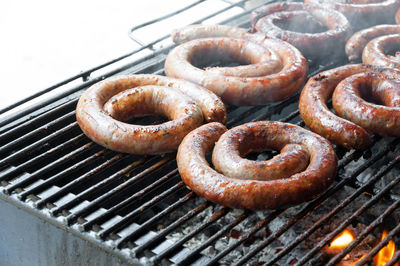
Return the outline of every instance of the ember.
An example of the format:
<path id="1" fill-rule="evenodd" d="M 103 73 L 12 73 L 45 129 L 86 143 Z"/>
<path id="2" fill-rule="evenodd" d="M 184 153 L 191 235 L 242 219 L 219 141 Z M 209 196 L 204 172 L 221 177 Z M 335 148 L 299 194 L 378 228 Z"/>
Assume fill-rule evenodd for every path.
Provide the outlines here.
<path id="1" fill-rule="evenodd" d="M 349 245 L 354 239 L 354 237 L 351 231 L 347 229 L 345 229 L 345 230 L 336 237 L 335 237 L 327 248 L 327 250 L 326 248 L 328 254 L 335 254 L 339 252 Z"/>
<path id="2" fill-rule="evenodd" d="M 343 232 L 334 239 L 330 245 L 331 247 L 342 248 L 346 247 L 352 240 L 353 242 L 354 237 L 353 236 L 349 230 L 344 230 Z"/>
<path id="3" fill-rule="evenodd" d="M 374 262 L 376 266 L 382 266 L 386 265 L 386 263 L 390 261 L 394 255 L 396 250 L 395 244 L 393 240 L 391 240 L 386 246 L 382 248 L 374 258 L 373 261 Z M 387 236 L 387 232 L 385 229 L 382 234 L 381 241 Z M 395 266 L 399 266 L 399 263 L 396 263 Z"/>

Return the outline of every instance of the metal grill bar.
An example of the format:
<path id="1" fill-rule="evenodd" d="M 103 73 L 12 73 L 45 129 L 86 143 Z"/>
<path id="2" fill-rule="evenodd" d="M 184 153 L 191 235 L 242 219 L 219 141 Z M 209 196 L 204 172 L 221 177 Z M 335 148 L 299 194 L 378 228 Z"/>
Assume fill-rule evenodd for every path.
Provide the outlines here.
<path id="1" fill-rule="evenodd" d="M 78 211 L 67 216 L 66 220 L 68 224 L 80 217 L 78 216 L 84 215 L 95 209 L 100 203 L 106 200 L 110 197 L 121 191 L 127 187 L 133 184 L 146 175 L 157 169 L 168 162 L 173 158 L 167 157 L 141 172 L 130 179 L 126 182 L 120 185 L 109 191 L 90 203 L 90 204 Z M 89 221 L 82 225 L 83 230 L 87 230 L 90 225 L 92 225 L 92 221 Z"/>
<path id="2" fill-rule="evenodd" d="M 237 225 L 250 216 L 250 212 L 249 211 L 245 211 L 244 213 L 239 216 L 233 221 L 229 224 L 222 228 L 221 230 L 216 233 L 206 241 L 199 246 L 190 253 L 186 255 L 186 257 L 182 260 L 177 263 L 177 265 L 185 265 L 190 263 L 194 258 L 196 256 L 203 250 L 207 247 L 213 243 L 224 234 L 232 229 Z"/>
<path id="3" fill-rule="evenodd" d="M 89 149 L 93 149 L 93 143 L 89 142 L 78 149 L 64 156 L 52 163 L 32 174 L 26 178 L 8 187 L 7 190 L 10 192 L 14 190 L 19 187 L 24 186 L 37 180 L 44 174 L 62 164 L 69 160 L 73 159 L 81 153 Z M 112 152 L 105 150 L 103 150 L 98 152 L 91 157 L 87 158 L 76 165 L 70 167 L 62 171 L 48 179 L 43 183 L 38 186 L 29 189 L 18 195 L 18 199 L 25 200 L 28 195 L 33 194 L 47 186 L 52 184 L 68 175 L 72 171 L 76 170 L 77 166 L 81 166 L 91 162 L 92 161 L 99 158 L 104 155 Z"/>
<path id="4" fill-rule="evenodd" d="M 43 161 L 47 159 L 55 153 L 61 150 L 66 149 L 84 139 L 84 134 L 82 133 L 75 137 L 74 137 L 67 141 L 51 149 L 44 153 L 21 164 L 14 168 L 9 168 L 11 169 L 0 174 L 0 181 L 7 181 L 27 170 L 28 168 L 33 166 L 39 162 L 39 161 Z M 11 190 L 10 191 L 8 188 L 4 191 L 9 194 Z"/>
<path id="5" fill-rule="evenodd" d="M 366 210 L 374 204 L 380 199 L 397 184 L 400 182 L 400 178 L 397 178 L 390 183 L 383 189 L 377 194 L 364 204 L 355 212 L 350 216 L 333 231 L 330 233 L 321 241 L 310 250 L 296 265 L 303 265 L 317 253 L 321 249 L 325 246 L 336 236 L 348 226 L 356 217 L 360 215 Z M 396 158 L 392 164 L 398 163 L 400 158 Z"/>
<path id="6" fill-rule="evenodd" d="M 40 137 L 45 135 L 49 132 L 52 131 L 58 127 L 59 127 L 60 122 L 66 120 L 73 118 L 75 114 L 75 112 L 74 111 L 66 114 L 49 123 L 44 127 L 40 127 L 27 133 L 20 137 L 15 139 L 7 144 L 2 146 L 0 149 L 0 154 L 4 154 L 10 151 L 15 148 L 15 147 L 25 143 L 29 140 L 36 137 Z"/>
<path id="7" fill-rule="evenodd" d="M 391 204 L 378 218 L 377 218 L 366 228 L 364 229 L 362 233 L 357 236 L 352 242 L 339 253 L 328 262 L 327 266 L 330 265 L 334 265 L 337 263 L 352 250 L 377 226 L 382 223 L 382 221 L 396 210 L 400 205 L 400 199 Z"/>
<path id="8" fill-rule="evenodd" d="M 400 251 L 397 251 L 393 257 L 389 262 L 387 262 L 385 266 L 391 266 L 396 265 L 394 264 L 400 261 Z"/>
<path id="9" fill-rule="evenodd" d="M 385 174 L 395 166 L 399 162 L 396 160 L 390 163 L 390 164 L 383 168 L 366 183 L 343 201 L 328 213 L 313 224 L 314 225 L 300 235 L 293 241 L 287 246 L 278 253 L 267 265 L 272 265 L 289 252 L 296 246 L 305 239 L 309 236 L 332 217 L 347 206 L 349 204 L 362 193 L 366 191 L 368 187 L 369 187 L 381 178 Z M 342 188 L 348 182 L 355 178 L 367 168 L 362 167 L 358 167 L 349 177 L 341 179 L 343 182 L 338 183 L 338 189 Z M 381 152 L 371 159 L 371 161 L 375 161 L 382 156 L 383 152 Z M 261 249 L 265 247 L 264 242 L 260 247 Z"/>
<path id="10" fill-rule="evenodd" d="M 28 184 L 32 183 L 37 180 L 46 173 L 65 163 L 69 160 L 76 158 L 80 154 L 86 151 L 94 149 L 93 142 L 90 142 L 77 149 L 63 156 L 52 163 L 51 163 L 31 174 L 26 178 L 21 180 L 9 186 L 4 191 L 9 194 L 17 188 L 24 186 Z M 54 176 L 47 181 L 52 182 L 58 180 L 62 178 L 68 174 L 67 169 L 57 174 L 59 175 Z M 23 193 L 18 195 L 21 200 L 25 200 L 26 196 L 35 192 L 39 188 L 33 188 L 35 189 L 27 190 Z M 103 150 L 101 153 L 97 154 L 97 156 L 92 158 L 93 160 L 107 151 Z M 86 160 L 83 162 L 87 163 L 92 160 Z M 80 165 L 85 165 L 81 161 Z M 74 169 L 73 167 L 68 169 Z"/>
<path id="11" fill-rule="evenodd" d="M 209 206 L 209 202 L 205 201 L 195 208 L 193 209 L 173 223 L 171 224 L 162 231 L 143 244 L 131 250 L 131 256 L 136 257 L 146 249 L 154 245 L 179 226 L 183 224 L 194 216 L 198 214 L 204 210 Z"/>
<path id="12" fill-rule="evenodd" d="M 52 140 L 77 128 L 77 122 L 73 122 L 67 126 L 50 134 L 46 137 L 43 138 L 38 141 L 31 144 L 25 147 L 5 158 L 1 160 L 0 161 L 0 168 L 12 163 L 24 156 L 31 153 L 39 148 L 39 150 L 44 148 L 46 143 L 50 140 Z"/>
<path id="13" fill-rule="evenodd" d="M 41 208 L 47 203 L 61 197 L 61 196 L 66 194 L 78 185 L 82 183 L 94 175 L 99 173 L 105 170 L 105 168 L 119 161 L 127 156 L 126 154 L 117 154 L 100 165 L 94 168 L 85 174 L 75 179 L 64 186 L 59 190 L 43 198 L 34 204 L 39 208 Z M 34 193 L 47 187 L 57 181 L 60 177 L 56 179 L 49 179 L 45 182 L 39 185 L 31 189 L 36 191 L 32 192 Z M 66 174 L 70 174 L 67 171 Z"/>
<path id="14" fill-rule="evenodd" d="M 360 266 L 365 264 L 366 262 L 371 260 L 383 247 L 387 245 L 389 241 L 393 239 L 394 236 L 400 233 L 400 224 L 398 224 L 394 229 L 390 231 L 386 237 L 376 246 L 371 250 L 370 250 L 368 254 L 359 261 L 356 265 L 356 266 Z M 399 177 L 397 180 L 398 181 L 400 181 Z"/>
<path id="15" fill-rule="evenodd" d="M 168 256 L 175 251 L 180 247 L 187 241 L 195 235 L 206 228 L 207 227 L 224 216 L 228 213 L 229 209 L 224 207 L 215 213 L 211 216 L 210 216 L 208 220 L 204 222 L 195 229 L 188 234 L 173 245 L 166 249 L 164 251 L 157 255 L 151 258 L 152 264 L 153 262 L 155 266 L 156 265 L 161 262 L 161 261 L 164 257 Z"/>
<path id="16" fill-rule="evenodd" d="M 129 241 L 129 239 L 132 239 L 145 232 L 145 230 L 149 229 L 153 224 L 163 218 L 171 212 L 173 211 L 180 206 L 185 203 L 195 195 L 193 192 L 190 192 L 183 197 L 182 197 L 174 203 L 169 206 L 161 212 L 154 216 L 150 219 L 148 220 L 139 227 L 138 227 L 133 231 L 129 233 L 129 236 L 122 238 L 118 239 L 116 243 L 116 247 L 121 248 L 123 243 Z"/>
<path id="17" fill-rule="evenodd" d="M 70 120 L 71 123 L 75 112 L 71 112 L 67 114 L 42 127 L 40 127 L 12 141 L 0 148 L 0 154 L 4 154 L 24 144 L 30 140 L 30 139 L 40 137 L 57 128 L 60 127 L 60 122 L 64 120 Z M 10 156 L 12 158 L 5 158 L 4 160 L 0 161 L 0 165 L 3 165 L 10 161 L 6 160 L 12 160 L 20 158 L 18 157 L 14 158 L 14 154 Z M 30 147 L 30 149 L 33 149 L 44 143 L 42 138 L 37 144 L 32 144 L 26 148 Z M 60 134 L 63 134 L 63 132 L 60 128 L 59 133 L 54 135 L 57 136 Z"/>
<path id="18" fill-rule="evenodd" d="M 121 220 L 114 224 L 104 229 L 98 233 L 98 237 L 102 239 L 105 239 L 110 233 L 114 231 L 118 231 L 120 229 L 125 225 L 130 222 L 138 215 L 157 203 L 166 198 L 180 189 L 184 187 L 184 184 L 181 180 L 180 182 L 176 184 L 159 195 L 154 197 L 153 199 L 147 202 L 141 206 L 137 208 L 125 216 Z"/>
<path id="19" fill-rule="evenodd" d="M 126 174 L 134 168 L 146 162 L 147 161 L 143 158 L 130 164 L 121 170 L 116 173 L 105 179 L 99 183 L 85 190 L 80 193 L 73 199 L 61 205 L 50 210 L 50 213 L 54 216 L 58 215 L 61 211 L 75 205 L 80 201 L 82 201 L 90 195 L 103 187 L 109 184 L 116 179 Z"/>
<path id="20" fill-rule="evenodd" d="M 28 120 L 18 125 L 12 125 L 14 126 L 10 129 L 2 129 L 1 133 L 0 138 L 1 141 L 5 141 L 9 138 L 15 138 L 15 136 L 21 134 L 21 132 L 29 131 L 32 127 L 33 126 L 40 124 L 44 121 L 48 121 L 54 114 L 59 112 L 62 113 L 69 109 L 74 107 L 77 103 L 77 99 L 61 104 L 62 105 L 56 107 L 49 112 L 46 112 L 41 114 L 34 118 Z"/>
<path id="21" fill-rule="evenodd" d="M 207 266 L 216 264 L 220 259 L 236 248 L 240 245 L 245 241 L 251 237 L 262 228 L 266 225 L 268 224 L 278 216 L 286 210 L 277 210 L 272 213 L 265 219 L 260 221 L 249 231 L 245 237 L 243 237 L 237 241 L 233 244 L 229 246 L 221 252 L 212 258 L 207 264 Z"/>

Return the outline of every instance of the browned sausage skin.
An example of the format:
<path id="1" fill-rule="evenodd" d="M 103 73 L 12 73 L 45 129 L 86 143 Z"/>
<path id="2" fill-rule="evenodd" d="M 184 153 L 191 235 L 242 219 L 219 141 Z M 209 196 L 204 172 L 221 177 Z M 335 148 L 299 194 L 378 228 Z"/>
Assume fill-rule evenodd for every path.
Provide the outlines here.
<path id="1" fill-rule="evenodd" d="M 369 146 L 370 140 L 367 132 L 362 128 L 351 122 L 337 116 L 330 111 L 326 104 L 338 83 L 349 76 L 360 73 L 366 72 L 375 69 L 364 65 L 348 65 L 322 72 L 309 79 L 302 91 L 299 102 L 299 107 L 300 115 L 310 129 L 315 132 L 331 141 L 347 148 L 363 149 Z"/>
<path id="2" fill-rule="evenodd" d="M 388 69 L 381 72 L 371 72 L 363 73 L 349 77 L 340 82 L 336 88 L 332 98 L 333 106 L 337 114 L 359 125 L 368 131 L 377 134 L 385 136 L 400 136 L 400 75 L 400 71 L 393 69 Z M 368 102 L 361 97 L 365 95 L 372 95 L 384 104 L 389 106 L 378 105 Z M 388 71 L 391 78 L 387 78 Z M 394 75 L 397 79 L 392 79 Z"/>
<path id="3" fill-rule="evenodd" d="M 400 67 L 400 59 L 397 54 L 400 47 L 400 34 L 395 34 L 393 35 L 388 35 L 379 37 L 374 39 L 368 43 L 365 47 L 363 51 L 362 60 L 364 64 L 368 64 L 387 67 L 398 68 Z M 389 54 L 395 50 L 397 55 L 393 56 Z"/>
<path id="4" fill-rule="evenodd" d="M 286 144 L 276 142 L 270 137 L 265 136 L 268 132 L 264 132 L 262 128 L 256 127 L 252 124 L 246 124 L 234 128 L 223 134 L 216 144 L 213 153 L 212 158 L 213 164 L 216 170 L 221 173 L 232 178 L 259 180 L 269 180 L 287 178 L 303 170 L 308 166 L 309 158 L 308 150 L 304 146 L 297 144 Z M 255 161 L 242 158 L 247 154 L 254 151 L 264 151 L 268 149 L 281 150 L 281 153 L 266 161 Z"/>
<path id="5" fill-rule="evenodd" d="M 211 90 L 221 97 L 224 102 L 235 105 L 262 105 L 272 101 L 280 101 L 292 95 L 302 86 L 305 81 L 308 70 L 307 62 L 297 49 L 289 44 L 277 39 L 270 39 L 258 34 L 250 34 L 242 29 L 225 26 L 201 26 L 197 25 L 184 28 L 180 31 L 175 31 L 173 38 L 175 42 L 188 41 L 173 49 L 169 54 L 165 63 L 165 71 L 168 76 L 185 79 L 205 87 Z M 243 70 L 233 72 L 243 73 L 238 76 L 231 76 L 232 71 L 222 70 L 204 70 L 194 65 L 204 63 L 206 56 L 211 54 L 211 58 L 223 60 L 227 57 L 231 59 L 251 64 L 247 66 L 240 66 Z M 244 69 L 250 68 L 253 72 L 259 65 L 263 66 L 256 77 L 252 74 L 244 74 Z M 189 40 L 200 37 L 203 39 Z M 230 38 L 216 38 L 225 36 Z M 272 65 L 268 62 L 276 62 Z M 216 72 L 223 74 L 219 76 Z M 215 38 L 205 38 L 210 36 Z"/>
<path id="6" fill-rule="evenodd" d="M 395 20 L 397 24 L 400 24 L 400 8 L 399 8 L 396 13 L 395 16 Z"/>
<path id="7" fill-rule="evenodd" d="M 342 54 L 344 52 L 337 48 L 344 46 L 346 40 L 352 31 L 350 24 L 344 15 L 332 9 L 327 9 L 318 5 L 288 2 L 269 4 L 261 7 L 252 12 L 250 19 L 254 29 L 267 35 L 281 39 L 288 42 L 300 50 L 306 58 L 311 58 L 331 54 L 335 51 Z"/>
<path id="8" fill-rule="evenodd" d="M 343 118 L 337 116 L 328 109 L 326 102 L 331 96 L 338 84 L 350 76 L 362 73 L 370 73 L 365 77 L 376 76 L 380 78 L 376 81 L 371 79 L 361 82 L 359 78 L 353 79 L 351 78 L 343 83 L 344 88 L 349 88 L 348 83 L 355 85 L 363 84 L 374 87 L 373 91 L 382 101 L 390 105 L 397 104 L 399 95 L 397 91 L 398 83 L 392 80 L 398 78 L 398 71 L 367 65 L 358 64 L 354 65 L 348 65 L 322 72 L 315 76 L 309 79 L 301 94 L 299 102 L 299 108 L 300 114 L 306 125 L 313 131 L 321 135 L 335 143 L 350 149 L 363 149 L 369 146 L 370 142 L 368 130 L 379 134 L 386 135 L 384 127 L 398 127 L 390 116 L 398 117 L 390 108 L 385 107 L 379 108 L 375 105 L 367 103 L 358 97 L 354 98 L 352 94 L 361 95 L 360 92 L 346 90 L 338 92 L 333 102 L 334 108 Z M 382 134 L 375 130 L 372 120 L 377 120 L 382 127 Z M 384 116 L 383 118 L 373 117 L 372 119 L 371 114 Z M 345 120 L 354 117 L 355 123 Z M 345 105 L 350 106 L 351 110 L 346 110 Z M 350 112 L 358 111 L 358 115 Z M 371 109 L 365 109 L 368 104 Z M 364 128 L 358 125 L 363 125 L 367 124 Z M 359 120 L 365 120 L 364 124 Z M 379 119 L 386 120 L 386 123 Z"/>
<path id="9" fill-rule="evenodd" d="M 85 92 L 79 100 L 76 110 L 77 121 L 84 133 L 95 142 L 107 148 L 121 152 L 141 154 L 152 154 L 166 152 L 175 150 L 184 136 L 203 122 L 203 115 L 207 121 L 226 121 L 226 110 L 219 98 L 207 90 L 189 82 L 174 79 L 161 76 L 144 74 L 142 75 L 128 75 L 112 77 L 94 85 Z M 127 124 L 112 118 L 109 114 L 119 119 L 127 119 L 131 116 L 131 112 L 141 115 L 156 114 L 162 114 L 173 120 L 159 125 L 143 126 Z M 187 95 L 199 96 L 196 101 Z"/>
<path id="10" fill-rule="evenodd" d="M 390 24 L 394 23 L 395 13 L 400 6 L 400 0 L 349 0 L 345 1 L 339 0 L 305 0 L 306 3 L 320 4 L 324 6 L 338 11 L 345 15 L 352 25 L 353 29 L 358 30 L 375 25 L 382 24 Z"/>
<path id="11" fill-rule="evenodd" d="M 361 60 L 364 47 L 372 40 L 378 37 L 386 35 L 396 34 L 400 34 L 400 25 L 378 25 L 373 27 L 367 28 L 355 33 L 347 42 L 345 48 L 349 61 L 356 62 Z"/>
<path id="12" fill-rule="evenodd" d="M 222 124 L 212 123 L 202 126 L 193 131 L 186 136 L 179 147 L 177 156 L 178 168 L 182 178 L 186 185 L 196 193 L 211 201 L 216 202 L 228 207 L 252 209 L 274 209 L 303 202 L 312 199 L 325 190 L 332 182 L 336 174 L 337 162 L 336 155 L 330 143 L 321 137 L 297 126 L 278 122 L 263 121 L 252 123 L 252 127 L 267 131 L 266 137 L 273 138 L 280 143 L 298 143 L 306 147 L 310 155 L 310 163 L 304 171 L 293 175 L 287 179 L 272 180 L 268 181 L 235 179 L 218 173 L 209 166 L 205 158 L 206 153 L 212 150 L 215 143 L 226 130 Z"/>

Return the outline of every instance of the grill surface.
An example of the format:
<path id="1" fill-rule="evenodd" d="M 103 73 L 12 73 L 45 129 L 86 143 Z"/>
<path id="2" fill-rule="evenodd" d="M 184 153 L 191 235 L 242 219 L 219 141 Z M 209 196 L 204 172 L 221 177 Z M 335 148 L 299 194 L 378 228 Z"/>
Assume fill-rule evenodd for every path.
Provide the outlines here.
<path id="1" fill-rule="evenodd" d="M 131 263 L 166 263 L 210 265 L 218 263 L 240 265 L 246 263 L 317 265 L 321 260 L 330 265 L 336 264 L 369 236 L 380 230 L 383 224 L 390 234 L 373 249 L 368 250 L 362 261 L 371 261 L 375 254 L 393 238 L 399 247 L 400 226 L 394 215 L 399 213 L 400 200 L 398 196 L 400 139 L 373 137 L 373 145 L 366 151 L 348 151 L 341 148 L 336 148 L 339 159 L 339 173 L 335 183 L 324 193 L 312 201 L 295 207 L 272 211 L 254 212 L 229 209 L 206 201 L 188 190 L 179 177 L 174 153 L 161 156 L 142 156 L 122 154 L 107 150 L 91 142 L 80 130 L 75 119 L 75 107 L 80 94 L 91 85 L 105 78 L 116 74 L 139 73 L 163 74 L 164 59 L 173 45 L 155 49 L 159 43 L 170 37 L 164 36 L 126 55 L 72 77 L 1 111 L 3 113 L 36 97 L 80 79 L 81 84 L 26 108 L 21 112 L 4 117 L 0 122 L 0 164 L 1 198 Z M 297 109 L 298 94 L 286 100 L 258 107 L 228 107 L 229 115 L 227 126 L 232 127 L 246 122 L 262 120 L 279 120 L 304 126 Z M 357 226 L 358 222 L 366 225 L 353 243 L 335 257 L 323 258 L 323 248 L 347 226 Z M 245 1 L 239 1 L 223 10 L 205 17 L 196 24 L 238 6 L 244 12 L 221 23 L 249 28 L 248 20 L 249 14 L 255 7 L 249 7 Z M 335 58 L 330 61 L 310 63 L 310 76 L 329 68 L 346 63 L 343 58 Z M 139 59 L 135 59 L 104 74 L 95 76 L 94 73 L 147 49 L 154 49 L 151 53 Z M 132 28 L 131 37 L 135 35 L 135 31 L 179 13 L 175 12 L 160 19 Z M 260 256 L 268 247 L 277 247 L 274 254 Z M 285 237 L 294 232 L 291 242 L 285 243 Z M 400 256 L 398 251 L 389 265 L 393 265 Z M 198 1 L 183 11 L 202 2 Z"/>

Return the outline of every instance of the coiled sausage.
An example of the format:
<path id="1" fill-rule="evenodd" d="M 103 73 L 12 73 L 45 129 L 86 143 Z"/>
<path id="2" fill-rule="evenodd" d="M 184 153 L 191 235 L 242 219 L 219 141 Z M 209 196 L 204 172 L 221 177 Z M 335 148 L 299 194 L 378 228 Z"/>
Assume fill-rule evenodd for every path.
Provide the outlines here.
<path id="1" fill-rule="evenodd" d="M 143 75 L 124 75 L 109 78 L 94 85 L 80 96 L 76 110 L 77 122 L 85 134 L 95 142 L 107 148 L 121 152 L 141 154 L 151 154 L 167 152 L 175 150 L 185 135 L 192 130 L 202 124 L 203 120 L 226 122 L 226 111 L 224 105 L 216 95 L 205 89 L 189 82 L 156 75 Z M 130 118 L 132 114 L 141 116 L 151 114 L 161 114 L 172 120 L 158 125 L 143 126 L 129 124 L 116 120 L 120 119 L 124 121 Z"/>
<path id="2" fill-rule="evenodd" d="M 288 42 L 300 50 L 306 58 L 320 58 L 327 54 L 331 55 L 335 50 L 339 54 L 344 54 L 339 47 L 343 47 L 352 30 L 350 24 L 344 15 L 332 9 L 328 9 L 318 5 L 290 2 L 285 2 L 281 3 L 274 3 L 263 6 L 253 11 L 250 18 L 253 28 L 258 31 L 264 33 L 268 36 L 272 36 Z"/>
<path id="3" fill-rule="evenodd" d="M 388 35 L 396 34 L 400 34 L 400 25 L 377 25 L 357 32 L 351 36 L 347 42 L 345 48 L 349 61 L 354 62 L 360 61 L 362 57 L 363 50 L 367 44 L 372 40 L 378 37 Z"/>
<path id="4" fill-rule="evenodd" d="M 240 126 L 242 130 L 253 133 L 248 137 L 261 138 L 269 143 L 274 147 L 283 146 L 291 143 L 304 146 L 310 156 L 310 161 L 308 166 L 304 171 L 294 174 L 289 178 L 264 181 L 260 180 L 249 180 L 232 178 L 219 173 L 211 168 L 204 157 L 211 150 L 222 134 L 226 132 L 226 127 L 219 123 L 210 123 L 197 128 L 186 136 L 179 147 L 177 158 L 178 168 L 184 183 L 196 193 L 211 201 L 233 208 L 260 209 L 274 209 L 303 202 L 312 199 L 325 190 L 332 182 L 336 174 L 337 164 L 336 155 L 330 143 L 323 138 L 311 132 L 297 126 L 285 123 L 266 121 L 251 123 Z"/>
<path id="5" fill-rule="evenodd" d="M 392 35 L 388 35 L 379 37 L 374 39 L 368 43 L 365 47 L 363 51 L 362 60 L 364 64 L 368 64 L 387 67 L 398 68 L 400 67 L 400 61 L 399 55 L 397 51 L 400 46 L 400 34 L 396 34 Z M 391 51 L 396 51 L 396 54 L 394 56 L 390 55 Z"/>
<path id="6" fill-rule="evenodd" d="M 340 82 L 333 93 L 332 100 L 334 109 L 337 114 L 357 124 L 369 132 L 385 136 L 400 136 L 400 71 L 392 69 L 388 69 L 377 72 L 369 72 L 357 74 L 347 78 Z M 366 95 L 372 95 L 378 100 L 386 106 L 376 104 L 365 101 L 362 97 Z"/>
<path id="7" fill-rule="evenodd" d="M 174 42 L 188 41 L 173 49 L 168 55 L 165 64 L 165 71 L 168 76 L 185 79 L 205 87 L 211 90 L 221 97 L 224 102 L 235 105 L 263 105 L 271 101 L 280 101 L 294 94 L 304 84 L 308 70 L 307 62 L 297 49 L 287 43 L 277 39 L 269 38 L 259 34 L 249 34 L 243 29 L 220 25 L 212 26 L 202 26 L 197 25 L 184 28 L 173 33 Z M 240 70 L 220 68 L 209 71 L 196 66 L 206 64 L 205 60 L 211 59 L 225 61 L 237 61 L 251 65 L 240 66 Z M 240 72 L 240 76 L 230 76 L 235 72 Z M 260 69 L 254 74 L 254 69 Z"/>
<path id="8" fill-rule="evenodd" d="M 384 24 L 394 24 L 395 13 L 400 6 L 400 0 L 349 0 L 345 1 L 337 0 L 305 0 L 306 3 L 320 4 L 324 6 L 338 11 L 345 15 L 349 21 L 352 26 L 354 30 L 358 30 L 375 25 Z"/>
<path id="9" fill-rule="evenodd" d="M 356 64 L 354 65 L 348 65 L 322 72 L 309 79 L 301 94 L 299 102 L 299 108 L 300 114 L 305 123 L 311 130 L 340 145 L 350 149 L 363 149 L 369 146 L 370 140 L 368 133 L 372 131 L 379 134 L 387 135 L 387 133 L 380 133 L 369 127 L 364 128 L 355 123 L 345 120 L 355 115 L 349 115 L 345 109 L 339 110 L 339 106 L 343 107 L 349 103 L 350 98 L 349 94 L 337 93 L 342 94 L 344 98 L 340 99 L 337 98 L 333 105 L 343 118 L 337 116 L 330 111 L 326 104 L 337 86 L 341 81 L 353 75 L 372 72 L 376 74 L 367 74 L 373 76 L 377 74 L 379 78 L 376 84 L 381 84 L 385 87 L 390 89 L 392 95 L 379 96 L 381 97 L 393 98 L 396 103 L 396 93 L 392 93 L 396 83 L 391 82 L 390 87 L 387 82 L 394 77 L 398 77 L 397 70 L 372 66 L 368 65 Z M 371 120 L 378 119 L 378 117 L 372 118 L 369 114 L 374 113 L 378 116 L 386 111 L 378 111 L 377 106 L 373 105 L 373 111 L 367 111 L 362 105 L 358 105 L 361 101 L 356 104 L 352 104 L 351 107 L 359 112 L 360 117 L 368 115 L 369 124 L 372 124 Z M 387 119 L 388 126 L 393 123 L 393 119 Z M 382 87 L 376 85 L 376 91 L 380 91 Z M 358 78 L 357 81 L 352 81 L 349 83 L 359 82 Z M 382 72 L 386 74 L 378 74 Z M 393 115 L 393 112 L 388 112 Z"/>

